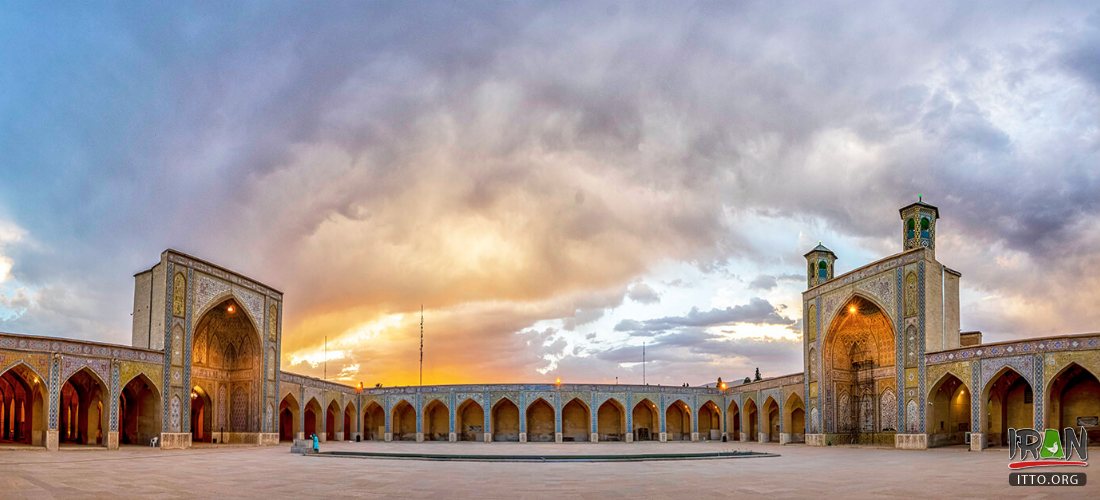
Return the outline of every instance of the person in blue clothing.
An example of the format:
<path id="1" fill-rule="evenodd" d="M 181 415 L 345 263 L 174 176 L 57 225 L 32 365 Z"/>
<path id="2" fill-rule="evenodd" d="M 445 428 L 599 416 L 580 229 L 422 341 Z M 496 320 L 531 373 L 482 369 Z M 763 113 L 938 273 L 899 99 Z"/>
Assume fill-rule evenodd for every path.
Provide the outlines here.
<path id="1" fill-rule="evenodd" d="M 311 436 L 312 440 L 312 445 L 314 453 L 319 452 L 319 440 L 317 435 L 316 434 L 312 434 Z"/>

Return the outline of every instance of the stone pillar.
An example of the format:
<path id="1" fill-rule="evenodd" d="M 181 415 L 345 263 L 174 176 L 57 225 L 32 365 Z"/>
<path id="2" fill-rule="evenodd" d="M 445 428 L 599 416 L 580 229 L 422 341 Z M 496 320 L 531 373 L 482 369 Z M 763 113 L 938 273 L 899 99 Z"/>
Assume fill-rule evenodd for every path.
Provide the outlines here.
<path id="1" fill-rule="evenodd" d="M 667 442 L 667 434 L 664 432 L 660 432 L 659 435 L 659 442 Z"/>
<path id="2" fill-rule="evenodd" d="M 417 432 L 416 435 L 416 442 L 423 442 L 424 440 L 424 433 L 422 432 Z"/>
<path id="3" fill-rule="evenodd" d="M 739 432 L 739 441 L 744 442 L 748 441 L 748 435 L 747 433 L 742 431 L 743 432 Z"/>
<path id="4" fill-rule="evenodd" d="M 119 432 L 115 431 L 108 431 L 107 436 L 107 446 L 108 450 L 115 450 L 119 449 Z"/>
<path id="5" fill-rule="evenodd" d="M 699 433 L 697 432 L 692 432 L 691 435 L 691 440 L 692 442 L 696 442 L 699 441 Z"/>
<path id="6" fill-rule="evenodd" d="M 488 432 L 484 432 L 484 442 L 487 443 L 491 443 L 492 441 L 492 434 Z"/>
<path id="7" fill-rule="evenodd" d="M 524 443 L 528 442 L 527 441 L 527 433 L 525 432 L 520 432 L 519 435 L 519 442 Z"/>
<path id="8" fill-rule="evenodd" d="M 758 432 L 757 435 L 757 439 L 758 443 L 765 443 L 768 441 L 768 437 L 767 433 L 762 432 Z"/>
<path id="9" fill-rule="evenodd" d="M 457 442 L 457 434 L 454 432 L 449 432 L 448 438 L 449 442 Z"/>
<path id="10" fill-rule="evenodd" d="M 384 441 L 386 442 L 390 442 L 393 440 L 393 436 L 392 432 L 385 432 L 384 435 Z"/>
<path id="11" fill-rule="evenodd" d="M 336 441 L 343 441 L 344 439 L 344 432 L 342 431 L 338 431 L 335 433 L 335 437 Z"/>
<path id="12" fill-rule="evenodd" d="M 563 441 L 563 433 L 561 432 L 555 432 L 555 442 L 558 443 L 562 443 Z"/>
<path id="13" fill-rule="evenodd" d="M 590 441 L 594 443 L 600 442 L 599 441 L 599 434 L 596 432 L 592 432 L 590 436 Z"/>
<path id="14" fill-rule="evenodd" d="M 787 444 L 791 442 L 791 433 L 780 432 L 780 444 L 783 445 Z"/>
<path id="15" fill-rule="evenodd" d="M 632 443 L 634 440 L 634 436 L 633 432 L 627 432 L 625 435 L 625 441 L 628 443 Z"/>
<path id="16" fill-rule="evenodd" d="M 970 451 L 981 451 L 986 448 L 984 440 L 984 437 L 982 433 L 970 433 Z"/>

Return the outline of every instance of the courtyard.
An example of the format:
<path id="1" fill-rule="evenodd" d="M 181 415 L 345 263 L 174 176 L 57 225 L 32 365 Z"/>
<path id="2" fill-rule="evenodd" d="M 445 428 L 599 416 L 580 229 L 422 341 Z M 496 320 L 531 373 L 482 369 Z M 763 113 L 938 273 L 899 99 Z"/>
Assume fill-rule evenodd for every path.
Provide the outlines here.
<path id="1" fill-rule="evenodd" d="M 144 497 L 171 498 L 247 497 L 490 498 L 638 498 L 764 496 L 775 498 L 819 496 L 827 492 L 829 497 L 879 497 L 962 498 L 1067 496 L 1095 498 L 1100 492 L 1097 481 L 1082 487 L 1040 488 L 1008 487 L 1007 453 L 1001 450 L 971 452 L 960 446 L 917 451 L 861 447 L 820 447 L 747 443 L 622 443 L 578 444 L 341 442 L 322 444 L 322 451 L 364 451 L 453 454 L 552 454 L 689 453 L 742 450 L 778 453 L 779 457 L 615 463 L 489 463 L 295 456 L 286 444 L 272 447 L 210 446 L 171 451 L 127 446 L 109 453 L 93 448 L 68 448 L 56 453 L 27 449 L 0 450 L 0 494 L 3 498 Z"/>

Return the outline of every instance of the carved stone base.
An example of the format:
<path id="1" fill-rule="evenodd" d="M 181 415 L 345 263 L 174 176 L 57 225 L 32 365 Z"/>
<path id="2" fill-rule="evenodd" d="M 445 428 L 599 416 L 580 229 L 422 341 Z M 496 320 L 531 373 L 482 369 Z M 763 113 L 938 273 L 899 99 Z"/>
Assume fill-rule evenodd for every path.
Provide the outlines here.
<path id="1" fill-rule="evenodd" d="M 273 446 L 278 445 L 280 441 L 278 433 L 260 433 L 258 445 L 261 446 Z"/>
<path id="2" fill-rule="evenodd" d="M 339 431 L 335 433 L 335 440 L 338 441 L 343 441 L 344 439 L 344 432 L 340 431 Z"/>
<path id="3" fill-rule="evenodd" d="M 560 432 L 556 432 L 555 435 L 555 442 L 558 443 L 562 443 L 563 441 L 563 434 Z"/>
<path id="4" fill-rule="evenodd" d="M 748 433 L 744 432 L 740 432 L 739 435 L 739 441 L 744 442 L 748 441 L 749 437 L 748 438 Z"/>
<path id="5" fill-rule="evenodd" d="M 47 450 L 52 451 L 57 451 L 59 448 L 59 430 L 47 430 L 45 437 L 45 443 Z"/>
<path id="6" fill-rule="evenodd" d="M 783 445 L 787 444 L 791 442 L 791 434 L 789 433 L 780 433 L 780 444 Z"/>
<path id="7" fill-rule="evenodd" d="M 928 448 L 927 434 L 895 434 L 895 448 L 900 449 L 908 449 L 912 450 Z"/>
<path id="8" fill-rule="evenodd" d="M 986 448 L 983 433 L 971 433 L 970 450 L 973 451 L 981 451 Z"/>
<path id="9" fill-rule="evenodd" d="M 690 439 L 692 442 L 696 442 L 699 441 L 699 433 L 697 432 L 692 432 L 691 435 Z"/>
<path id="10" fill-rule="evenodd" d="M 391 432 L 385 432 L 384 435 L 384 441 L 387 442 L 391 442 L 393 439 L 393 433 Z"/>
<path id="11" fill-rule="evenodd" d="M 192 435 L 189 433 L 161 433 L 160 442 L 161 449 L 186 449 L 190 448 L 192 443 L 191 441 Z"/>
<path id="12" fill-rule="evenodd" d="M 599 442 L 599 434 L 597 433 L 591 433 L 590 436 L 590 442 L 596 443 Z"/>
<path id="13" fill-rule="evenodd" d="M 825 434 L 805 434 L 805 441 L 808 446 L 813 446 L 822 447 L 826 446 L 826 438 Z"/>
<path id="14" fill-rule="evenodd" d="M 520 433 L 519 434 L 519 442 L 523 443 L 527 442 L 527 434 L 526 432 L 522 432 Z"/>
<path id="15" fill-rule="evenodd" d="M 633 433 L 627 433 L 625 436 L 625 440 L 627 443 L 631 443 L 634 441 L 634 437 Z"/>
<path id="16" fill-rule="evenodd" d="M 457 434 L 453 432 L 448 433 L 448 441 L 451 442 L 457 442 Z"/>
<path id="17" fill-rule="evenodd" d="M 660 432 L 659 435 L 659 442 L 667 442 L 667 433 L 665 432 Z"/>
<path id="18" fill-rule="evenodd" d="M 416 442 L 423 442 L 424 440 L 424 433 L 422 432 L 417 432 L 416 435 Z"/>
<path id="19" fill-rule="evenodd" d="M 758 443 L 767 443 L 768 441 L 768 436 L 767 434 L 762 432 L 758 432 L 758 434 L 757 439 Z"/>
<path id="20" fill-rule="evenodd" d="M 492 434 L 487 432 L 483 434 L 483 441 L 486 443 L 491 443 L 492 441 Z"/>
<path id="21" fill-rule="evenodd" d="M 119 432 L 115 431 L 108 431 L 107 436 L 107 440 L 106 444 L 108 450 L 117 450 L 119 447 Z"/>

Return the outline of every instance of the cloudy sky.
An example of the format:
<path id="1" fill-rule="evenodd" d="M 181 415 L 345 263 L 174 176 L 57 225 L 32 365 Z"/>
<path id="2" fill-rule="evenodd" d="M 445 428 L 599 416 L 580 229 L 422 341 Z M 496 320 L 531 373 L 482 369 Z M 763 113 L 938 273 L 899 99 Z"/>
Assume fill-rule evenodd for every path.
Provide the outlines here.
<path id="1" fill-rule="evenodd" d="M 283 368 L 321 376 L 324 338 L 328 336 L 330 376 L 370 385 L 416 383 L 419 307 L 426 315 L 425 383 L 542 381 L 641 382 L 641 343 L 646 342 L 650 383 L 683 384 L 800 371 L 802 254 L 821 241 L 838 253 L 840 273 L 901 250 L 898 208 L 922 194 L 941 209 L 938 257 L 963 274 L 963 328 L 984 330 L 987 341 L 1100 329 L 1100 9 L 1085 2 L 700 3 L 589 2 L 561 3 L 452 2 L 60 3 L 4 2 L 0 20 L 0 330 L 129 344 L 133 273 L 149 267 L 169 246 L 224 265 L 285 291 Z"/>

